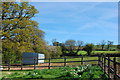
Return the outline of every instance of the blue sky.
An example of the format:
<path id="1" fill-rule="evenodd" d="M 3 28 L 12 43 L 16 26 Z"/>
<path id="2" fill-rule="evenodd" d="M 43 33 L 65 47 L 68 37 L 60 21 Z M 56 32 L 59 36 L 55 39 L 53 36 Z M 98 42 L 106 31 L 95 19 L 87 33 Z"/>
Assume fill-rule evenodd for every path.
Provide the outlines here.
<path id="1" fill-rule="evenodd" d="M 101 41 L 102 40 L 106 40 L 114 41 L 115 44 L 119 43 L 118 42 L 118 7 L 117 2 L 96 2 L 31 2 L 30 4 L 34 5 L 36 7 L 39 12 L 33 19 L 39 23 L 39 29 L 43 30 L 45 33 L 45 40 L 49 42 L 50 44 L 52 39 L 55 39 L 60 42 L 65 42 L 65 41 L 70 39 L 77 40 L 81 40 L 85 42 L 86 43 L 96 43 Z"/>

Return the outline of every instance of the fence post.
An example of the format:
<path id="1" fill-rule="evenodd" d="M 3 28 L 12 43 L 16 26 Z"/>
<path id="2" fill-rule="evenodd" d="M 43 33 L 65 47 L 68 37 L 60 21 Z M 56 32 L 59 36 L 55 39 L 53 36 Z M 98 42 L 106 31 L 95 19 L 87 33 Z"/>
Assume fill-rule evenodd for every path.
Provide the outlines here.
<path id="1" fill-rule="evenodd" d="M 83 65 L 83 55 L 81 58 L 81 65 Z"/>
<path id="2" fill-rule="evenodd" d="M 50 69 L 50 57 L 49 60 L 48 69 Z"/>
<path id="3" fill-rule="evenodd" d="M 34 56 L 34 71 L 36 68 L 36 58 Z"/>
<path id="4" fill-rule="evenodd" d="M 100 67 L 100 55 L 98 55 L 98 64 Z"/>
<path id="5" fill-rule="evenodd" d="M 7 66 L 9 71 L 9 61 L 7 61 Z"/>
<path id="6" fill-rule="evenodd" d="M 100 66 L 102 69 L 101 63 L 102 65 L 101 57 L 102 59 L 101 55 L 99 55 L 100 62 Z"/>
<path id="7" fill-rule="evenodd" d="M 110 56 L 108 54 L 108 77 L 110 80 Z"/>
<path id="8" fill-rule="evenodd" d="M 103 54 L 102 56 L 102 69 L 103 67 Z"/>
<path id="9" fill-rule="evenodd" d="M 21 59 L 21 71 L 23 66 L 22 61 L 22 57 Z"/>
<path id="10" fill-rule="evenodd" d="M 104 74 L 106 74 L 106 56 L 104 56 Z"/>
<path id="11" fill-rule="evenodd" d="M 9 59 L 8 64 L 8 70 L 9 72 L 10 68 L 11 59 Z"/>
<path id="12" fill-rule="evenodd" d="M 64 57 L 64 66 L 66 66 L 66 57 Z"/>
<path id="13" fill-rule="evenodd" d="M 116 57 L 114 57 L 114 80 L 116 80 Z"/>

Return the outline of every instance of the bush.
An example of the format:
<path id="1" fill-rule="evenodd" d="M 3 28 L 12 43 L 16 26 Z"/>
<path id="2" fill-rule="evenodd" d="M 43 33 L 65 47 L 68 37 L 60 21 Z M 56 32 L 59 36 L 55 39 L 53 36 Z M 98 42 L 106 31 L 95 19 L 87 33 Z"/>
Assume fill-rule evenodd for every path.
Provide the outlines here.
<path id="1" fill-rule="evenodd" d="M 47 49 L 49 53 L 49 57 L 54 58 L 60 57 L 60 55 L 62 55 L 61 47 L 57 46 L 47 46 Z"/>

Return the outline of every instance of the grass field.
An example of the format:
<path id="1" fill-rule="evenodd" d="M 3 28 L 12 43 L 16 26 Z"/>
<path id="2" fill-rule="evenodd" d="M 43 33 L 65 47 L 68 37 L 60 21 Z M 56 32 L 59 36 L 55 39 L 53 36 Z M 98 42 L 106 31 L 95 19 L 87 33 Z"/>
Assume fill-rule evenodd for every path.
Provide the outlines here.
<path id="1" fill-rule="evenodd" d="M 39 70 L 23 71 L 10 71 L 6 73 L 2 73 L 4 74 L 4 78 L 28 78 L 39 79 L 37 78 L 44 79 L 51 79 L 51 80 L 55 79 L 59 79 L 61 80 L 66 78 L 67 79 L 74 78 L 78 78 L 82 79 L 82 78 L 86 79 L 87 77 L 87 79 L 100 78 L 107 78 L 107 76 L 103 75 L 104 73 L 100 67 L 99 66 L 85 65 L 85 66 L 69 67 L 64 67 L 53 69 L 47 69 Z"/>

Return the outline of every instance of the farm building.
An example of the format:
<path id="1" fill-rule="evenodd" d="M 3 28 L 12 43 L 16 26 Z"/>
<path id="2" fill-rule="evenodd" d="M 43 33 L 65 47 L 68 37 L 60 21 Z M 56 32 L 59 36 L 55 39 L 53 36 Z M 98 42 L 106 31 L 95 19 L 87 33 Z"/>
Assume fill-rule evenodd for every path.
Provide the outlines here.
<path id="1" fill-rule="evenodd" d="M 45 58 L 44 54 L 37 53 L 33 53 L 27 52 L 25 54 L 24 52 L 22 56 L 23 58 L 22 62 L 24 66 L 25 65 L 31 65 L 35 64 L 44 63 L 44 60 L 40 60 L 40 59 L 44 59 Z"/>

